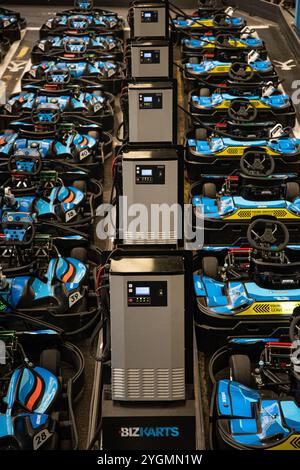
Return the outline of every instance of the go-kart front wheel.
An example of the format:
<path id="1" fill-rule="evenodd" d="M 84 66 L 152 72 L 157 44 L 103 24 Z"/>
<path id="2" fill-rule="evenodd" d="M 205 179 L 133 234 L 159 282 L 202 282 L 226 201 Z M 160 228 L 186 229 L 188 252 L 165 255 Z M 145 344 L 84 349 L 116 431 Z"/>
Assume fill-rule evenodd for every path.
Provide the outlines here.
<path id="1" fill-rule="evenodd" d="M 230 376 L 232 380 L 240 383 L 250 388 L 252 384 L 251 363 L 249 358 L 247 355 L 243 355 L 235 354 L 230 357 L 229 364 L 230 372 Z"/>

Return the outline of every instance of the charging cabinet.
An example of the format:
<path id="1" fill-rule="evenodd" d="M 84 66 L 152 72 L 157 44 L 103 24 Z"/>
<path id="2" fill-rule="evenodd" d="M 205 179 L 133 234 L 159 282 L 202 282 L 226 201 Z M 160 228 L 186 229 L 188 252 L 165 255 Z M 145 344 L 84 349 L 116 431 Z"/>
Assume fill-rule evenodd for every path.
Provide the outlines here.
<path id="1" fill-rule="evenodd" d="M 167 1 L 154 1 L 152 2 L 134 2 L 132 8 L 131 37 L 140 37 L 147 38 L 151 37 L 162 38 L 169 38 L 169 9 Z"/>
<path id="2" fill-rule="evenodd" d="M 164 148 L 160 149 L 128 150 L 122 154 L 122 196 L 126 196 L 126 200 L 120 198 L 117 212 L 118 220 L 118 243 L 126 245 L 176 245 L 180 244 L 182 228 L 183 187 L 184 181 L 183 157 L 181 148 Z M 128 215 L 128 209 L 136 204 L 143 204 L 147 211 L 147 224 L 146 231 L 139 228 L 133 233 L 130 229 L 130 225 L 124 227 L 124 221 L 130 222 Z M 165 205 L 170 208 L 170 216 L 165 220 L 159 217 L 154 205 L 158 206 Z M 127 209 L 127 217 L 123 215 Z M 125 207 L 120 207 L 121 203 Z"/>
<path id="3" fill-rule="evenodd" d="M 170 257 L 166 256 L 154 257 L 130 257 L 111 260 L 109 280 L 110 286 L 111 348 L 112 386 L 112 400 L 135 402 L 140 401 L 155 402 L 185 400 L 185 276 L 184 263 L 182 257 Z"/>
<path id="4" fill-rule="evenodd" d="M 131 77 L 137 79 L 144 78 L 172 78 L 173 74 L 173 65 L 172 60 L 173 53 L 173 48 L 168 40 L 151 40 L 142 42 L 134 40 L 130 43 L 131 57 L 131 64 L 130 73 Z"/>
<path id="5" fill-rule="evenodd" d="M 156 147 L 165 144 L 177 144 L 177 80 L 168 80 L 166 81 L 153 81 L 129 82 L 128 87 L 128 144 L 155 144 Z"/>

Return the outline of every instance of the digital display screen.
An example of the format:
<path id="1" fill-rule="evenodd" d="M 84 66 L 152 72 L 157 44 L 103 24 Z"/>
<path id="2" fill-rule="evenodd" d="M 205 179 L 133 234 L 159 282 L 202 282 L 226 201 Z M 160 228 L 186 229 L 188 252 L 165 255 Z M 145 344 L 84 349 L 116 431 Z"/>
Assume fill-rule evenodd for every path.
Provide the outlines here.
<path id="1" fill-rule="evenodd" d="M 144 102 L 151 103 L 152 103 L 153 99 L 151 96 L 144 96 Z"/>
<path id="2" fill-rule="evenodd" d="M 142 169 L 141 171 L 141 175 L 144 176 L 152 176 L 153 172 L 152 173 L 152 169 Z"/>
<path id="3" fill-rule="evenodd" d="M 144 12 L 145 19 L 146 18 L 151 18 L 152 14 L 151 12 Z"/>
<path id="4" fill-rule="evenodd" d="M 144 52 L 144 58 L 151 58 L 152 57 L 152 53 L 150 52 Z"/>
<path id="5" fill-rule="evenodd" d="M 137 296 L 148 295 L 146 296 L 150 295 L 150 287 L 136 287 L 135 291 L 136 291 L 135 293 Z"/>

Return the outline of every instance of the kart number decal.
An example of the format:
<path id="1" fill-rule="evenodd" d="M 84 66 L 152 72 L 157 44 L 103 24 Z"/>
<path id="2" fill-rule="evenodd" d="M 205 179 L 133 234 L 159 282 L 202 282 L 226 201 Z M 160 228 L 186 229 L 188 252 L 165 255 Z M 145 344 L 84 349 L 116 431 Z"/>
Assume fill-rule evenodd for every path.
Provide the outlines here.
<path id="1" fill-rule="evenodd" d="M 255 316 L 264 315 L 291 315 L 296 307 L 300 306 L 299 302 L 286 301 L 282 302 L 261 302 L 255 303 L 246 310 L 235 315 L 238 316 L 242 316 L 257 315 Z"/>
<path id="2" fill-rule="evenodd" d="M 70 308 L 76 303 L 83 297 L 83 293 L 82 295 L 79 291 L 77 291 L 73 293 L 69 296 L 69 306 Z"/>
<path id="3" fill-rule="evenodd" d="M 96 103 L 94 106 L 94 111 L 95 113 L 99 111 L 102 107 L 102 104 L 100 103 Z"/>
<path id="4" fill-rule="evenodd" d="M 67 212 L 66 213 L 66 222 L 67 222 L 74 218 L 77 214 L 75 210 L 73 209 Z"/>
<path id="5" fill-rule="evenodd" d="M 42 446 L 51 436 L 52 438 L 52 433 L 51 433 L 46 429 L 44 429 L 34 436 L 33 441 L 33 449 L 36 450 Z"/>
<path id="6" fill-rule="evenodd" d="M 39 48 L 43 51 L 45 51 L 45 44 L 41 42 L 39 45 Z"/>
<path id="7" fill-rule="evenodd" d="M 112 77 L 113 76 L 115 72 L 114 69 L 113 70 L 112 68 L 108 70 L 108 77 Z"/>
<path id="8" fill-rule="evenodd" d="M 46 26 L 49 28 L 51 28 L 52 24 L 52 22 L 53 21 L 49 20 L 46 22 Z"/>
<path id="9" fill-rule="evenodd" d="M 89 156 L 90 155 L 90 151 L 87 149 L 85 149 L 81 151 L 80 154 L 80 160 L 81 160 Z"/>
<path id="10" fill-rule="evenodd" d="M 31 76 L 35 78 L 36 76 L 36 72 L 37 74 L 36 69 L 31 69 L 29 73 L 30 73 Z"/>

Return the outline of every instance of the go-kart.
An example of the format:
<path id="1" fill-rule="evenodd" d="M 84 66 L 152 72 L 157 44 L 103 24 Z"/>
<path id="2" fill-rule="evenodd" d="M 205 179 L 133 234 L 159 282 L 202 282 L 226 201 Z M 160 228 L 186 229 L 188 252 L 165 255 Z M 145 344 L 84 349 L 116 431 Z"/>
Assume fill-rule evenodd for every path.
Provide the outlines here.
<path id="1" fill-rule="evenodd" d="M 50 36 L 39 41 L 33 48 L 31 55 L 33 64 L 37 64 L 45 59 L 50 60 L 54 57 L 61 56 L 65 54 L 73 54 L 80 57 L 84 54 L 93 54 L 100 58 L 108 55 L 113 56 L 115 60 L 122 61 L 123 57 L 123 41 L 109 34 L 104 35 L 90 34 L 78 34 L 76 33 L 62 36 Z"/>
<path id="2" fill-rule="evenodd" d="M 25 188 L 18 188 L 14 195 L 10 187 L 0 188 L 0 218 L 2 223 L 33 223 L 39 225 L 51 226 L 54 231 L 56 227 L 64 226 L 80 230 L 84 232 L 88 233 L 92 230 L 91 223 L 94 218 L 96 209 L 101 201 L 102 196 L 101 185 L 98 194 L 94 194 L 88 193 L 86 184 L 83 180 L 74 181 L 71 186 L 66 186 L 60 179 L 53 185 L 45 185 L 42 183 L 30 191 Z"/>
<path id="3" fill-rule="evenodd" d="M 214 35 L 208 33 L 202 37 L 190 36 L 182 39 L 182 52 L 183 58 L 199 56 L 205 60 L 212 59 L 223 62 L 225 61 L 240 60 L 241 56 L 241 53 L 248 53 L 254 50 L 259 52 L 261 59 L 265 60 L 267 57 L 267 53 L 264 42 L 257 36 L 254 29 L 253 30 L 246 27 L 239 33 L 234 34 L 225 32 Z"/>
<path id="4" fill-rule="evenodd" d="M 270 60 L 261 60 L 257 52 L 251 51 L 246 60 L 224 62 L 216 60 L 202 60 L 198 57 L 189 57 L 184 64 L 183 75 L 185 82 L 186 88 L 195 88 L 198 81 L 202 87 L 209 83 L 208 87 L 218 85 L 222 86 L 224 81 L 231 87 L 243 85 L 245 88 L 249 88 L 264 86 L 270 81 L 276 86 L 279 81 L 277 73 L 273 64 Z"/>
<path id="5" fill-rule="evenodd" d="M 274 129 L 251 129 L 251 124 L 248 130 L 241 130 L 239 134 L 231 135 L 218 130 L 207 130 L 202 127 L 194 128 L 187 133 L 185 158 L 186 166 L 189 178 L 194 181 L 198 181 L 204 173 L 220 175 L 229 175 L 240 166 L 240 159 L 244 154 L 250 150 L 272 156 L 276 164 L 276 172 L 288 173 L 297 170 L 300 159 L 300 140 L 294 136 L 290 129 L 283 129 L 280 125 Z"/>
<path id="6" fill-rule="evenodd" d="M 40 28 L 40 38 L 42 39 L 52 34 L 56 35 L 60 34 L 79 33 L 95 32 L 98 34 L 113 33 L 115 36 L 122 37 L 124 28 L 124 22 L 116 13 L 102 10 L 95 11 L 87 13 L 82 11 L 79 12 L 69 11 L 58 13 L 53 17 L 47 20 L 47 22 Z"/>
<path id="7" fill-rule="evenodd" d="M 59 108 L 61 114 L 71 119 L 78 117 L 86 118 L 91 122 L 101 125 L 104 130 L 108 131 L 114 129 L 114 113 L 113 109 L 114 103 L 114 97 L 109 93 L 103 91 L 102 87 L 94 87 L 96 86 L 82 88 L 79 86 L 69 84 L 69 75 L 66 71 L 62 74 L 59 72 L 51 72 L 47 77 L 47 84 L 42 88 L 30 85 L 23 87 L 23 91 L 11 95 L 5 104 L 0 107 L 0 120 L 4 128 L 8 126 L 10 122 L 27 116 L 36 113 L 36 109 L 41 105 L 54 105 Z M 62 82 L 62 76 L 66 79 L 66 83 Z"/>
<path id="8" fill-rule="evenodd" d="M 191 189 L 191 198 L 194 210 L 194 224 L 204 223 L 205 233 L 205 243 L 209 245 L 220 244 L 225 240 L 228 245 L 239 245 L 246 236 L 249 224 L 257 217 L 268 217 L 284 222 L 289 231 L 291 242 L 297 243 L 300 237 L 300 187 L 298 181 L 298 174 L 284 175 L 274 175 L 275 163 L 271 156 L 255 151 L 247 151 L 240 160 L 241 170 L 234 173 L 227 177 L 217 190 L 216 179 L 212 178 L 211 182 L 195 183 Z"/>
<path id="9" fill-rule="evenodd" d="M 294 127 L 296 122 L 296 110 L 290 97 L 285 93 L 281 91 L 271 83 L 266 86 L 261 88 L 253 89 L 247 92 L 237 89 L 226 90 L 222 88 L 211 93 L 208 88 L 202 88 L 192 91 L 189 96 L 189 110 L 191 114 L 206 122 L 220 122 L 223 118 L 226 123 L 229 120 L 236 123 L 250 125 L 256 128 L 260 120 L 262 127 L 266 128 L 266 121 L 272 121 L 272 127 L 279 123 L 284 127 Z"/>
<path id="10" fill-rule="evenodd" d="M 61 174 L 61 164 L 69 165 L 73 164 L 85 171 L 88 170 L 94 177 L 103 178 L 103 173 L 104 159 L 108 157 L 112 151 L 112 138 L 110 134 L 102 132 L 101 128 L 85 119 L 80 118 L 76 118 L 64 120 L 61 115 L 59 108 L 56 104 L 45 104 L 33 109 L 31 116 L 20 121 L 11 122 L 9 128 L 0 135 L 0 166 L 2 171 L 6 171 L 9 164 L 9 160 L 16 150 L 27 152 L 29 156 L 34 154 L 38 151 L 43 160 L 53 164 L 55 169 Z"/>
<path id="11" fill-rule="evenodd" d="M 251 450 L 300 450 L 300 397 L 299 393 L 300 375 L 300 355 L 299 314 L 297 308 L 291 319 L 290 331 L 283 332 L 270 336 L 263 336 L 231 337 L 225 346 L 214 354 L 209 363 L 209 368 L 213 389 L 211 397 L 210 428 L 210 449 Z"/>
<path id="12" fill-rule="evenodd" d="M 122 83 L 124 79 L 125 65 L 119 62 L 115 62 L 113 56 L 108 56 L 102 60 L 96 58 L 85 54 L 82 58 L 76 57 L 70 57 L 67 53 L 62 57 L 52 58 L 52 60 L 39 61 L 37 65 L 32 65 L 30 69 L 26 72 L 22 78 L 22 86 L 31 85 L 36 85 L 43 86 L 47 83 L 53 85 L 53 81 L 58 84 L 77 84 L 83 87 L 88 87 L 96 89 L 101 85 L 104 90 L 114 94 L 118 94 L 121 88 Z"/>
<path id="13" fill-rule="evenodd" d="M 21 30 L 26 27 L 26 20 L 20 16 L 20 14 L 16 12 L 4 8 L 0 8 L 0 33 L 11 42 L 19 40 L 21 37 Z"/>
<path id="14" fill-rule="evenodd" d="M 0 35 L 0 62 L 2 62 L 8 51 L 11 45 L 11 43 L 9 39 L 1 35 L 1 32 Z"/>
<path id="15" fill-rule="evenodd" d="M 99 319 L 100 312 L 96 293 L 96 269 L 101 261 L 101 254 L 98 249 L 90 245 L 87 239 L 83 237 L 73 229 L 68 232 L 62 229 L 57 236 L 44 232 L 37 232 L 33 225 L 23 223 L 23 229 L 20 223 L 14 233 L 11 224 L 3 224 L 3 234 L 0 239 L 1 262 L 0 277 L 0 320 L 27 320 L 39 320 L 63 329 L 65 335 L 71 334 L 80 336 L 84 334 L 89 334 Z"/>
<path id="16" fill-rule="evenodd" d="M 76 346 L 63 340 L 61 334 L 51 329 L 42 329 L 29 331 L 23 330 L 14 331 L 0 328 L 0 339 L 5 348 L 5 353 L 0 362 L 0 450 L 61 450 L 65 449 L 74 450 L 78 448 L 78 437 L 76 423 L 74 416 L 73 406 L 80 397 L 84 386 L 84 359 L 82 354 Z"/>
<path id="17" fill-rule="evenodd" d="M 224 8 L 223 0 L 198 0 L 198 6 L 197 11 L 193 12 L 195 16 L 209 16 L 209 15 L 218 13 L 224 9 L 223 6 Z"/>
<path id="18" fill-rule="evenodd" d="M 249 224 L 247 232 L 248 244 L 237 248 L 228 247 L 208 247 L 203 249 L 195 265 L 199 262 L 194 279 L 194 285 L 197 302 L 196 321 L 201 331 L 205 331 L 217 336 L 247 334 L 252 331 L 259 331 L 263 334 L 272 334 L 275 328 L 286 324 L 296 307 L 300 305 L 300 252 L 299 245 L 289 244 L 289 232 L 285 225 L 277 220 L 258 218 Z"/>
<path id="19" fill-rule="evenodd" d="M 197 15 L 190 16 L 182 14 L 178 14 L 172 21 L 172 25 L 176 30 L 177 34 L 188 31 L 197 34 L 208 31 L 216 32 L 217 31 L 224 31 L 228 32 L 235 31 L 241 31 L 246 25 L 245 19 L 241 17 L 233 17 L 234 9 L 230 7 L 225 10 L 217 13 L 212 13 L 207 16 L 202 17 Z"/>

